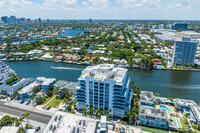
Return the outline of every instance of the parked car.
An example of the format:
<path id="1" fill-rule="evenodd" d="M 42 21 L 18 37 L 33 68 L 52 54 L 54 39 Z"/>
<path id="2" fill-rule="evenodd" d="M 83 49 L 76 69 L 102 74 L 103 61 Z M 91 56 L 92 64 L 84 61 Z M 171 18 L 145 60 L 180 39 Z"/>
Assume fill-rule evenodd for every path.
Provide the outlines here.
<path id="1" fill-rule="evenodd" d="M 22 104 L 26 101 L 23 100 L 19 102 L 21 103 L 19 104 Z"/>
<path id="2" fill-rule="evenodd" d="M 35 131 L 38 132 L 40 130 L 40 126 L 36 127 Z"/>
<path id="3" fill-rule="evenodd" d="M 52 108 L 50 107 L 49 105 L 46 109 L 48 110 Z"/>
<path id="4" fill-rule="evenodd" d="M 37 105 L 37 103 L 35 102 L 33 102 L 33 106 L 36 107 Z"/>
<path id="5" fill-rule="evenodd" d="M 29 100 L 24 104 L 27 105 L 30 103 L 30 100 Z"/>
<path id="6" fill-rule="evenodd" d="M 41 108 L 45 110 L 48 108 L 45 106 L 45 105 Z"/>

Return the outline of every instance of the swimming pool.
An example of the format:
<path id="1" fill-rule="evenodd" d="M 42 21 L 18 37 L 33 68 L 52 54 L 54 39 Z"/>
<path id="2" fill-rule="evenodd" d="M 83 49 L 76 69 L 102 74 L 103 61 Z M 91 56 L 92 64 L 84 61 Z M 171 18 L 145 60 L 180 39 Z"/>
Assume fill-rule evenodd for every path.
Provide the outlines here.
<path id="1" fill-rule="evenodd" d="M 161 110 L 162 109 L 164 109 L 168 112 L 170 112 L 172 111 L 165 106 L 164 105 L 160 105 Z"/>
<path id="2" fill-rule="evenodd" d="M 39 95 L 39 96 L 34 99 L 37 100 L 40 98 L 42 98 L 46 95 Z"/>

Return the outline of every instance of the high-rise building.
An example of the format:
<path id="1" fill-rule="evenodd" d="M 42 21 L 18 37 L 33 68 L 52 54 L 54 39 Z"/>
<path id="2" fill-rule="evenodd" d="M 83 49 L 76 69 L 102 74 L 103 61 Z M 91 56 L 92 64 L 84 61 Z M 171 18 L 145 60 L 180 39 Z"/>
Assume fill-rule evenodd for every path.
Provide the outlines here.
<path id="1" fill-rule="evenodd" d="M 11 69 L 8 65 L 1 61 L 0 62 L 0 84 L 4 83 L 4 82 L 12 76 L 12 73 L 15 74 L 14 70 Z"/>
<path id="2" fill-rule="evenodd" d="M 31 20 L 30 18 L 26 18 L 28 19 L 26 20 L 28 23 L 32 21 Z"/>
<path id="3" fill-rule="evenodd" d="M 1 19 L 1 21 L 5 22 L 3 23 L 8 23 L 8 16 L 2 16 Z"/>
<path id="4" fill-rule="evenodd" d="M 89 19 L 89 22 L 93 22 L 93 20 L 91 19 Z"/>
<path id="5" fill-rule="evenodd" d="M 17 19 L 18 23 L 22 23 L 26 22 L 26 19 L 24 18 L 19 18 Z"/>
<path id="6" fill-rule="evenodd" d="M 172 29 L 177 30 L 188 30 L 188 24 L 186 23 L 175 23 L 172 27 Z"/>
<path id="7" fill-rule="evenodd" d="M 17 20 L 18 19 L 14 16 L 10 16 L 9 19 L 10 24 L 11 23 L 15 23 Z"/>
<path id="8" fill-rule="evenodd" d="M 130 88 L 130 79 L 127 75 L 128 70 L 124 68 L 120 68 L 115 66 L 116 65 L 108 64 L 100 64 L 102 65 L 94 66 L 88 66 L 87 68 L 82 71 L 82 74 L 78 80 L 79 80 L 78 85 L 76 88 L 75 99 L 77 103 L 77 107 L 78 109 L 82 109 L 88 106 L 89 107 L 93 106 L 95 108 L 106 109 L 111 111 L 110 114 L 115 118 L 122 118 L 126 112 L 130 110 L 132 95 L 132 91 Z"/>
<path id="9" fill-rule="evenodd" d="M 173 64 L 176 65 L 182 66 L 186 66 L 191 63 L 194 63 L 196 53 L 198 42 L 196 41 L 194 41 L 190 38 L 182 38 L 182 41 L 175 41 L 174 44 L 173 60 Z"/>

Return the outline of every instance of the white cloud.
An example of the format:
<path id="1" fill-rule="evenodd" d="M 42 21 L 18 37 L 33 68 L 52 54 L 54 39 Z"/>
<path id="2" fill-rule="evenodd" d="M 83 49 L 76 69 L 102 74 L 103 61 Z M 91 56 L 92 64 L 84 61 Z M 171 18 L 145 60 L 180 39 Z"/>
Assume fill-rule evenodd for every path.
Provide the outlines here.
<path id="1" fill-rule="evenodd" d="M 174 8 L 177 9 L 181 9 L 192 8 L 192 4 L 196 3 L 199 4 L 200 0 L 172 0 L 170 4 L 169 2 L 168 8 L 172 8 L 170 9 Z"/>
<path id="2" fill-rule="evenodd" d="M 151 8 L 157 9 L 155 8 L 160 8 L 160 4 L 161 0 L 117 0 L 117 4 L 118 3 L 122 4 L 123 8 L 127 9 L 127 8 L 131 9 L 138 8 L 146 8 L 153 9 Z"/>
<path id="3" fill-rule="evenodd" d="M 82 4 L 84 6 L 89 6 L 89 4 L 87 2 L 83 1 Z"/>
<path id="4" fill-rule="evenodd" d="M 106 19 L 104 18 L 111 19 L 158 19 L 183 19 L 187 18 L 200 19 L 199 8 L 200 0 L 0 0 L 0 16 L 8 15 L 6 16 L 16 15 L 17 17 L 36 18 L 40 17 L 44 19 L 46 18 L 55 19 L 85 19 L 89 18 Z"/>
<path id="5" fill-rule="evenodd" d="M 55 5 L 53 6 L 59 5 L 63 5 L 67 6 L 72 5 L 77 3 L 77 0 L 44 0 L 44 5 L 48 5 L 46 6 L 51 5 L 49 6 Z"/>
<path id="6" fill-rule="evenodd" d="M 104 8 L 108 7 L 109 3 L 109 1 L 107 0 L 88 0 L 89 3 L 92 3 L 92 6 L 99 8 Z"/>

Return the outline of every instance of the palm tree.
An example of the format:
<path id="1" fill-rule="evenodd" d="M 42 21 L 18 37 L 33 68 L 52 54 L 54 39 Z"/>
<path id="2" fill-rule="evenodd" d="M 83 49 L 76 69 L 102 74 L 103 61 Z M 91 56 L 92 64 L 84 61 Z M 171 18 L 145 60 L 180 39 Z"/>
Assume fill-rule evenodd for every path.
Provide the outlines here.
<path id="1" fill-rule="evenodd" d="M 19 120 L 21 127 L 23 130 L 23 126 L 22 122 L 24 122 L 24 118 L 26 117 L 20 117 Z"/>
<path id="2" fill-rule="evenodd" d="M 17 117 L 14 122 L 15 126 L 19 126 L 20 125 L 20 121 Z"/>
<path id="3" fill-rule="evenodd" d="M 107 116 L 108 118 L 109 116 L 109 111 L 105 109 L 103 111 L 103 115 Z"/>
<path id="4" fill-rule="evenodd" d="M 89 109 L 89 112 L 91 116 L 93 116 L 94 108 L 92 105 Z"/>
<path id="5" fill-rule="evenodd" d="M 26 119 L 27 124 L 28 124 L 28 120 L 27 117 L 31 114 L 28 112 L 24 112 L 26 113 L 23 113 L 22 117 L 23 115 Z"/>
<path id="6" fill-rule="evenodd" d="M 85 108 L 83 108 L 82 113 L 83 116 L 87 116 L 87 109 Z"/>
<path id="7" fill-rule="evenodd" d="M 65 103 L 65 107 L 66 109 L 66 104 L 67 100 L 68 99 L 64 98 L 63 101 Z"/>
<path id="8" fill-rule="evenodd" d="M 96 118 L 100 115 L 100 108 L 99 108 L 95 110 Z"/>

